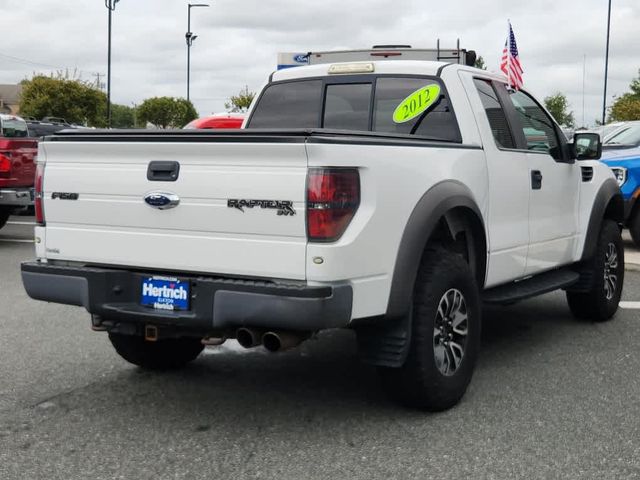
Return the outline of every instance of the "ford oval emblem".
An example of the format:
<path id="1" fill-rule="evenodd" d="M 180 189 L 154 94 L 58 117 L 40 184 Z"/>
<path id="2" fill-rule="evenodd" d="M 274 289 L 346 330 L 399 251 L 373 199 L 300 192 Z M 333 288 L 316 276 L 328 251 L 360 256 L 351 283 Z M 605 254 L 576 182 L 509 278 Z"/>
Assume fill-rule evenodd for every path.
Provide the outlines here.
<path id="1" fill-rule="evenodd" d="M 175 207 L 179 205 L 180 200 L 178 196 L 172 193 L 158 192 L 151 192 L 145 195 L 144 200 L 149 206 L 162 210 L 170 209 Z"/>
<path id="2" fill-rule="evenodd" d="M 300 63 L 304 63 L 304 64 L 308 63 L 309 56 L 307 55 L 309 54 L 298 54 L 293 56 L 293 58 L 295 62 Z"/>

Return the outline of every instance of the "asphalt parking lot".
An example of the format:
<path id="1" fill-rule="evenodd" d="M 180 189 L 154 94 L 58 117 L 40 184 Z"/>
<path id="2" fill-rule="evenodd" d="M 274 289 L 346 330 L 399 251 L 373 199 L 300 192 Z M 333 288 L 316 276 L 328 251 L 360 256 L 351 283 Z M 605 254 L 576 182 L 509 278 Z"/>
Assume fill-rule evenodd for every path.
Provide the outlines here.
<path id="1" fill-rule="evenodd" d="M 16 217 L 0 234 L 0 479 L 141 479 L 206 478 L 317 479 L 538 478 L 631 479 L 640 477 L 640 310 L 621 309 L 613 321 L 603 324 L 582 323 L 571 318 L 562 293 L 554 293 L 509 307 L 485 309 L 482 355 L 470 388 L 459 407 L 436 415 L 404 409 L 384 398 L 374 369 L 357 362 L 354 338 L 349 331 L 334 331 L 307 342 L 298 350 L 272 355 L 259 350 L 243 351 L 230 343 L 210 349 L 187 369 L 170 373 L 146 373 L 124 362 L 113 351 L 104 333 L 92 333 L 84 309 L 31 301 L 20 283 L 19 262 L 33 257 L 29 217 Z M 640 273 L 627 271 L 624 300 L 640 301 Z"/>

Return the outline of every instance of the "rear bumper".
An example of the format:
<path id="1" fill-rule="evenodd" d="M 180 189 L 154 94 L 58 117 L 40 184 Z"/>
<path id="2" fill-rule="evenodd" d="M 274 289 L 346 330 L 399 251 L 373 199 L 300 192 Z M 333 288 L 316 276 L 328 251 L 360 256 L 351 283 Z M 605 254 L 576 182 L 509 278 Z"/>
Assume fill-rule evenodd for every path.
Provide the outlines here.
<path id="1" fill-rule="evenodd" d="M 352 305 L 352 287 L 346 284 L 338 284 L 327 286 L 308 286 L 304 284 L 285 284 L 268 281 L 258 281 L 187 275 L 173 275 L 190 280 L 191 289 L 191 308 L 187 311 L 170 311 L 158 310 L 140 305 L 142 280 L 153 274 L 144 272 L 88 267 L 74 267 L 50 265 L 37 262 L 22 263 L 22 280 L 28 295 L 33 299 L 66 304 L 84 306 L 91 314 L 115 323 L 162 325 L 188 331 L 207 333 L 230 331 L 242 326 L 264 329 L 310 331 L 347 326 L 350 321 Z"/>
<path id="2" fill-rule="evenodd" d="M 24 188 L 4 189 L 0 188 L 0 205 L 5 206 L 13 206 L 17 207 L 34 205 L 34 188 Z"/>

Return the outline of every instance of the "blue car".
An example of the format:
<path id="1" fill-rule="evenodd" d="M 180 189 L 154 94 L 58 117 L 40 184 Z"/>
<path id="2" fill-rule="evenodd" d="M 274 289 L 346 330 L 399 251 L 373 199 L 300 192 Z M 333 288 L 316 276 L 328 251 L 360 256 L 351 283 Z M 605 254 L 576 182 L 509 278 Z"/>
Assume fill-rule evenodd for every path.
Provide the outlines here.
<path id="1" fill-rule="evenodd" d="M 640 193 L 640 122 L 631 122 L 623 128 L 617 131 L 605 140 L 602 157 L 602 161 L 612 169 L 621 188 L 625 204 L 625 225 L 629 230 L 635 245 L 640 247 L 640 202 L 636 201 Z"/>

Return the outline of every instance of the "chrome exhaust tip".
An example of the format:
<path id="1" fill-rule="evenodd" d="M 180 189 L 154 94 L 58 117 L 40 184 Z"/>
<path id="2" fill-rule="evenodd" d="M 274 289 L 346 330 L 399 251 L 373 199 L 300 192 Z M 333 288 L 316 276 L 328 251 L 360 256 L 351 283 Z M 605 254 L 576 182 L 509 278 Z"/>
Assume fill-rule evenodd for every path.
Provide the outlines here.
<path id="1" fill-rule="evenodd" d="M 308 338 L 308 334 L 304 333 L 282 332 L 268 331 L 262 335 L 262 343 L 265 349 L 271 352 L 276 352 L 296 347 L 303 341 Z"/>
<path id="2" fill-rule="evenodd" d="M 261 343 L 261 337 L 260 332 L 252 329 L 241 327 L 236 332 L 236 339 L 239 344 L 243 347 L 248 349 L 257 346 Z"/>

